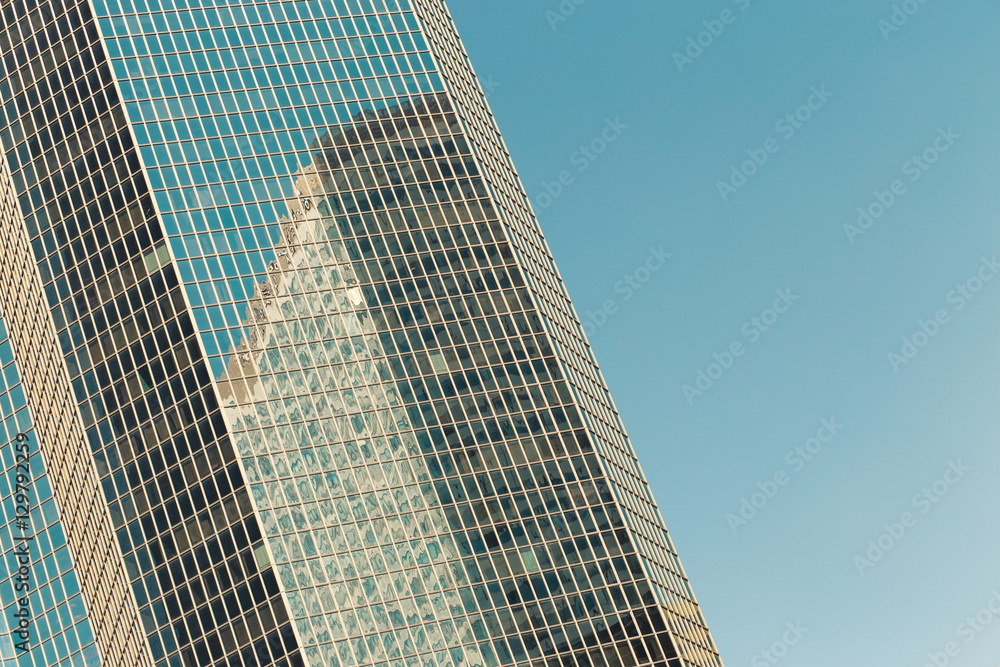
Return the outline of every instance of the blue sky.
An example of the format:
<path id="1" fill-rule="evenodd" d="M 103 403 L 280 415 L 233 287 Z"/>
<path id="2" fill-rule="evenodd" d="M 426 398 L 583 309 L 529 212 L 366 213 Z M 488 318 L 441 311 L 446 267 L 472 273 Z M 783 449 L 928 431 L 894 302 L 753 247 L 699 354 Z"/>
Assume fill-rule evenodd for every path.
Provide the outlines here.
<path id="1" fill-rule="evenodd" d="M 992 259 L 1000 256 L 1000 85 L 1000 4 L 983 0 L 899 2 L 884 1 L 794 4 L 746 0 L 687 3 L 584 1 L 580 5 L 556 0 L 448 3 L 514 160 L 581 317 L 592 323 L 590 339 L 727 666 L 835 666 L 847 657 L 857 667 L 947 665 L 995 667 L 1000 659 L 1000 619 L 985 609 L 1000 584 L 1000 537 L 994 508 L 1000 506 L 1000 279 Z M 644 270 L 652 249 L 672 255 L 658 271 Z M 744 525 L 737 522 L 743 498 L 762 505 Z M 877 562 L 866 553 L 880 540 L 890 547 Z M 691 52 L 690 63 L 674 57 L 713 28 Z M 626 275 L 641 289 L 623 288 Z"/>

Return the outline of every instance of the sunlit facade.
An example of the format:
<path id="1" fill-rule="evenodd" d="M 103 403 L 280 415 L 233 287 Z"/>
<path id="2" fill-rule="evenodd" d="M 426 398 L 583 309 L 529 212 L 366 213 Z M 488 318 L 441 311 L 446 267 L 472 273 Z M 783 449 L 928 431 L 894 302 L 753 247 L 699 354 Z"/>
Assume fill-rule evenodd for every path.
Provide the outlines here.
<path id="1" fill-rule="evenodd" d="M 40 458 L 77 472 L 73 483 L 52 481 L 54 504 L 63 510 L 95 498 L 94 540 L 67 540 L 81 588 L 78 627 L 95 628 L 66 657 L 40 648 L 15 658 L 22 664 L 445 666 L 554 665 L 714 667 L 722 664 L 526 198 L 443 3 L 402 0 L 321 0 L 278 3 L 99 1 L 3 6 L 0 136 L 7 162 L 3 185 L 11 194 L 0 229 L 7 248 L 23 248 L 21 264 L 3 268 L 3 321 L 26 309 L 40 315 L 10 336 L 30 389 L 23 400 L 34 417 L 58 394 L 68 404 L 61 437 L 39 428 Z M 99 604 L 103 573 L 91 557 L 97 537 L 104 539 L 101 567 L 117 571 L 119 605 Z M 60 363 L 44 372 L 21 357 L 38 348 Z M 129 633 L 101 633 L 111 621 Z"/>

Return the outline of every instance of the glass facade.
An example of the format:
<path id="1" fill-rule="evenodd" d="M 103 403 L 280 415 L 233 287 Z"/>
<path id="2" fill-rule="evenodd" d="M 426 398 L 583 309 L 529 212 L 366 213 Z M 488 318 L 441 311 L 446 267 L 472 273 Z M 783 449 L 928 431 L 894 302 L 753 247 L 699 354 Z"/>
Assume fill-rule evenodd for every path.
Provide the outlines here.
<path id="1" fill-rule="evenodd" d="M 3 610 L 0 620 L 0 660 L 2 664 L 23 667 L 62 665 L 77 667 L 99 667 L 102 663 L 66 536 L 47 473 L 45 458 L 38 447 L 38 435 L 33 427 L 5 319 L 0 315 L 0 416 L 2 421 L 0 457 L 4 471 L 0 481 L 0 500 L 3 506 L 3 526 L 0 530 L 0 544 L 4 557 L 4 567 L 0 574 L 0 600 Z M 26 614 L 19 615 L 21 599 L 27 599 Z M 30 630 L 24 629 L 30 617 Z"/>
<path id="2" fill-rule="evenodd" d="M 10 245 L 24 247 L 31 268 L 24 273 L 51 321 L 48 339 L 61 364 L 84 450 L 78 460 L 94 477 L 114 563 L 119 560 L 143 645 L 126 648 L 97 636 L 95 656 L 130 650 L 156 665 L 464 666 L 549 665 L 716 667 L 721 661 L 446 9 L 438 2 L 399 0 L 320 0 L 228 3 L 205 0 L 99 0 L 3 6 L 0 136 L 18 209 L 3 228 Z M 84 583 L 97 575 L 77 566 Z"/>

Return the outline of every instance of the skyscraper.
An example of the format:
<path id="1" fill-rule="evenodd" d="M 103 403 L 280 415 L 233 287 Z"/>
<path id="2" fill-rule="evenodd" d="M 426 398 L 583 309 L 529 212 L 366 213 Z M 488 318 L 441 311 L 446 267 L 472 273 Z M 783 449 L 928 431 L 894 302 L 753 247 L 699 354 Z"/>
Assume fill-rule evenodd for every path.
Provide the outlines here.
<path id="1" fill-rule="evenodd" d="M 446 8 L 431 0 L 317 0 L 229 3 L 204 0 L 57 0 L 33 6 L 17 0 L 2 4 L 0 232 L 7 258 L 0 272 L 0 349 L 5 479 L 3 619 L 0 656 L 23 665 L 251 665 L 423 666 L 572 665 L 711 667 L 722 663 Z M 30 451 L 30 474 L 18 479 L 18 452 Z M 21 495 L 33 503 L 29 522 L 17 517 Z M 31 568 L 18 568 L 27 543 Z"/>

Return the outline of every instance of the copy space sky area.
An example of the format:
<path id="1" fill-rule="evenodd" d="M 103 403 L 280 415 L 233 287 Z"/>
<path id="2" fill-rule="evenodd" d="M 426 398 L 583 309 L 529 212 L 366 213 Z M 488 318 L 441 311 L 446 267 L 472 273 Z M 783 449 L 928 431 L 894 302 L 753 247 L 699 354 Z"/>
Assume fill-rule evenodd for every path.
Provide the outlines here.
<path id="1" fill-rule="evenodd" d="M 1000 264 L 1000 39 L 1000 4 L 983 0 L 811 3 L 715 0 L 697 3 L 593 0 L 509 0 L 502 2 L 450 0 L 453 15 L 590 339 L 726 665 L 871 666 L 940 664 L 994 667 L 1000 659 L 1000 621 L 988 608 L 1000 609 L 1000 535 L 995 514 L 1000 502 Z"/>

